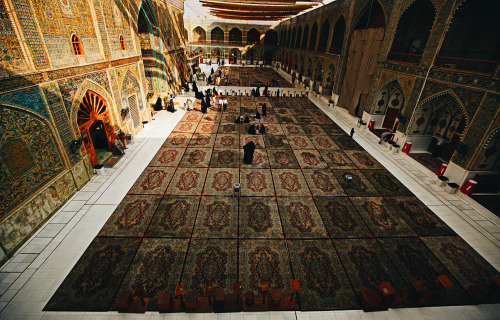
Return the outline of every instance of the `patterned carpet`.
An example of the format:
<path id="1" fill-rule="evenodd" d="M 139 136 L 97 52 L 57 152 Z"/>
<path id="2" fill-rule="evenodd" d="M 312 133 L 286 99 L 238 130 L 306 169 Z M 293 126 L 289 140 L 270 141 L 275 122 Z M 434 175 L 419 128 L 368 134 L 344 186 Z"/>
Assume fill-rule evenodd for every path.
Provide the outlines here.
<path id="1" fill-rule="evenodd" d="M 229 295 L 235 281 L 242 281 L 244 290 L 260 294 L 262 282 L 270 282 L 271 288 L 279 289 L 286 295 L 290 293 L 289 280 L 299 278 L 302 290 L 296 296 L 296 304 L 286 309 L 313 310 L 359 309 L 363 306 L 359 290 L 370 289 L 381 295 L 380 284 L 389 282 L 405 303 L 397 305 L 390 296 L 383 301 L 389 306 L 452 305 L 500 302 L 500 292 L 491 290 L 491 277 L 498 273 L 378 162 L 308 100 L 300 98 L 228 97 L 231 113 L 218 114 L 214 109 L 204 116 L 195 111 L 187 113 L 141 175 L 46 306 L 45 311 L 101 311 L 116 310 L 115 299 L 120 290 L 133 290 L 137 284 L 143 284 L 147 297 L 151 298 L 147 310 L 158 311 L 157 300 L 160 291 L 172 292 L 177 284 L 185 284 L 186 291 L 193 290 L 202 296 L 204 283 L 212 282 Z M 268 103 L 267 116 L 251 123 L 263 123 L 268 131 L 265 136 L 247 135 L 248 124 L 233 124 L 237 116 L 256 112 L 262 103 Z M 252 165 L 243 163 L 243 145 L 252 140 L 257 146 Z M 424 299 L 414 285 L 418 279 L 432 295 L 432 300 Z M 446 289 L 437 279 L 444 274 L 454 285 Z M 233 195 L 233 183 L 241 183 L 240 197 Z M 477 301 L 478 290 L 487 295 Z M 352 176 L 352 182 L 347 182 L 346 175 Z"/>
<path id="2" fill-rule="evenodd" d="M 254 68 L 246 67 L 220 67 L 215 71 L 214 75 L 218 75 L 220 70 L 224 70 L 224 74 L 228 76 L 229 84 L 231 86 L 254 87 L 258 85 L 263 88 L 266 84 L 270 87 L 287 87 L 291 89 L 292 85 L 273 69 L 268 67 L 258 67 Z M 215 79 L 213 79 L 210 85 L 214 85 Z M 220 81 L 220 86 L 224 85 L 224 81 Z M 212 78 L 215 78 L 213 75 Z"/>

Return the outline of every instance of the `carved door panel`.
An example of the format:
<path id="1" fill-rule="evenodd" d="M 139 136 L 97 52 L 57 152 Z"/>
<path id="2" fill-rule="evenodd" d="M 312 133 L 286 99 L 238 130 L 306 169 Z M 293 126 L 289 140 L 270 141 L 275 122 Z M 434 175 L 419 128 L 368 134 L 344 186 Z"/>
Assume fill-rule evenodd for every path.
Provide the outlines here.
<path id="1" fill-rule="evenodd" d="M 88 130 L 80 128 L 84 145 L 86 150 L 87 154 L 88 155 L 92 165 L 94 166 L 98 164 L 98 161 L 92 141 L 92 140 L 88 131 Z"/>

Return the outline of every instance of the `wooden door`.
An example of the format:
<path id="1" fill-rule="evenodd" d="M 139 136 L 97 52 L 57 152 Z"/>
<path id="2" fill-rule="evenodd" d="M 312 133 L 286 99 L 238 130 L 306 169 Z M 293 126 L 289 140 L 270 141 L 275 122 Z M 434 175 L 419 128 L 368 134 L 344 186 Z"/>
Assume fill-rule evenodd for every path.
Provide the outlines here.
<path id="1" fill-rule="evenodd" d="M 395 120 L 396 119 L 399 112 L 399 109 L 393 108 L 387 108 L 386 114 L 384 120 L 382 127 L 384 128 L 391 129 L 393 128 Z"/>
<path id="2" fill-rule="evenodd" d="M 94 122 L 100 120 L 103 124 L 109 150 L 112 151 L 112 145 L 115 139 L 115 135 L 106 100 L 96 93 L 89 90 L 81 101 L 77 115 L 77 123 L 79 127 L 87 153 L 93 166 L 99 164 L 92 141 L 89 130 Z"/>

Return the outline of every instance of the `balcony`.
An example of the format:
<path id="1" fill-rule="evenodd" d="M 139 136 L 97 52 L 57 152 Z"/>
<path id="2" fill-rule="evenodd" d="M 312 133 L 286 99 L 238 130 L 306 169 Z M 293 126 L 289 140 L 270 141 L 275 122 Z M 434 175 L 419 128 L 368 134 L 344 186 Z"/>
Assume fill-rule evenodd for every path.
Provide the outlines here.
<path id="1" fill-rule="evenodd" d="M 474 59 L 470 59 L 438 56 L 435 61 L 435 66 L 438 68 L 449 69 L 454 70 L 458 70 L 471 73 L 477 73 L 490 76 L 494 75 L 498 66 L 498 61 L 493 61 Z"/>
<path id="2" fill-rule="evenodd" d="M 422 55 L 420 54 L 398 53 L 400 52 L 389 52 L 387 59 L 388 61 L 395 62 L 401 62 L 407 64 L 416 65 L 420 64 L 421 58 L 422 60 Z"/>

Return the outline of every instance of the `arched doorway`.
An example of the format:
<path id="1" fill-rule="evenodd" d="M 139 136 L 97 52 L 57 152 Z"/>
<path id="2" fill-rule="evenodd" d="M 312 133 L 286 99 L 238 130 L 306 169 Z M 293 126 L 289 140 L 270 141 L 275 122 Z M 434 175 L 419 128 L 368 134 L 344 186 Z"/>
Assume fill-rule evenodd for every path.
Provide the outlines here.
<path id="1" fill-rule="evenodd" d="M 379 90 L 376 101 L 375 107 L 374 114 L 381 115 L 385 114 L 384 121 L 381 128 L 393 129 L 399 112 L 404 105 L 404 96 L 403 91 L 398 81 L 394 80 L 384 86 Z"/>
<path id="2" fill-rule="evenodd" d="M 214 48 L 211 53 L 212 63 L 216 63 L 219 64 L 222 57 L 222 50 L 219 48 Z"/>
<path id="3" fill-rule="evenodd" d="M 273 55 L 273 51 L 271 50 L 269 50 L 264 53 L 264 63 L 267 65 L 271 66 L 272 65 Z"/>
<path id="4" fill-rule="evenodd" d="M 456 150 L 467 125 L 467 118 L 461 105 L 453 94 L 447 92 L 440 95 L 436 95 L 425 101 L 419 106 L 414 118 L 414 121 L 409 132 L 416 137 L 420 136 L 420 144 L 435 156 L 446 162 L 450 160 Z"/>
<path id="5" fill-rule="evenodd" d="M 99 160 L 110 154 L 112 150 L 112 145 L 115 139 L 115 136 L 108 105 L 105 99 L 94 91 L 87 91 L 80 104 L 77 115 L 77 123 L 82 136 L 86 151 L 93 165 L 99 164 Z"/>
<path id="6" fill-rule="evenodd" d="M 324 87 L 323 90 L 323 94 L 326 95 L 331 96 L 333 92 L 333 85 L 335 73 L 335 68 L 333 64 L 330 64 L 326 71 Z"/>
<path id="7" fill-rule="evenodd" d="M 352 35 L 342 87 L 338 103 L 340 107 L 347 109 L 349 113 L 358 117 L 362 117 L 370 91 L 372 82 L 381 51 L 384 37 L 386 20 L 384 11 L 377 0 L 374 0 L 365 7 L 363 15 L 360 17 Z"/>
<path id="8" fill-rule="evenodd" d="M 234 48 L 230 50 L 229 55 L 229 64 L 237 64 L 240 58 L 241 53 L 240 52 L 237 48 Z"/>

